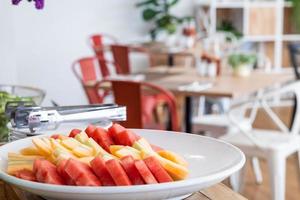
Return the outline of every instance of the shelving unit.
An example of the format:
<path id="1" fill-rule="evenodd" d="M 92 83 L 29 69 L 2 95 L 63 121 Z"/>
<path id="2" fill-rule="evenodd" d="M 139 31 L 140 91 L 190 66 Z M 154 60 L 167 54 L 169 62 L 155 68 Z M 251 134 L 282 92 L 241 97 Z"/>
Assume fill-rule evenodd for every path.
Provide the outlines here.
<path id="1" fill-rule="evenodd" d="M 300 33 L 295 31 L 290 19 L 291 15 L 292 3 L 281 0 L 267 0 L 269 1 L 261 0 L 215 0 L 205 1 L 201 0 L 197 1 L 198 8 L 206 11 L 209 17 L 209 24 L 208 33 L 212 34 L 216 32 L 218 26 L 222 20 L 230 21 L 237 30 L 243 34 L 242 42 L 254 43 L 260 53 L 264 54 L 270 58 L 273 65 L 274 69 L 279 69 L 282 67 L 286 67 L 290 66 L 288 53 L 287 52 L 287 42 L 300 41 Z"/>

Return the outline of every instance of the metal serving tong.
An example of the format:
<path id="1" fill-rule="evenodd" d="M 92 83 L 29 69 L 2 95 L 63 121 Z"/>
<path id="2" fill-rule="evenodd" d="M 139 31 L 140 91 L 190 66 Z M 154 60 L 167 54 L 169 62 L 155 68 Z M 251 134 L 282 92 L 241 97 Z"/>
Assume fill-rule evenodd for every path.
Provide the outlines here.
<path id="1" fill-rule="evenodd" d="M 100 104 L 90 105 L 68 106 L 46 107 L 41 107 L 37 106 L 32 102 L 28 102 L 18 101 L 16 102 L 9 102 L 6 104 L 5 111 L 6 115 L 10 120 L 13 128 L 29 128 L 30 132 L 34 132 L 38 130 L 47 130 L 56 129 L 61 123 L 78 122 L 88 122 L 93 123 L 106 121 L 110 122 L 115 121 L 126 121 L 126 107 L 113 104 Z"/>

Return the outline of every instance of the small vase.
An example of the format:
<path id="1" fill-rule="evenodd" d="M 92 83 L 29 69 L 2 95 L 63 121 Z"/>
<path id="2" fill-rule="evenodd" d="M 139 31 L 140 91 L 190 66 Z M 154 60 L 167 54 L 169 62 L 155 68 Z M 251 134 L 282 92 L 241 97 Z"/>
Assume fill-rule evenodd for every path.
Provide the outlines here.
<path id="1" fill-rule="evenodd" d="M 250 64 L 241 64 L 243 65 L 239 65 L 238 67 L 233 68 L 233 75 L 235 76 L 242 77 L 246 77 L 250 75 L 252 70 L 252 68 Z"/>

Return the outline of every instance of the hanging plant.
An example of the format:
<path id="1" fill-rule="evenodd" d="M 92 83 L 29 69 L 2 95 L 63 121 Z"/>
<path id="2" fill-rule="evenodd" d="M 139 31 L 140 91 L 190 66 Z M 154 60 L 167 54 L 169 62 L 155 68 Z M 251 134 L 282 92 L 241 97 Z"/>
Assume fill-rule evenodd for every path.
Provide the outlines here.
<path id="1" fill-rule="evenodd" d="M 291 1 L 293 5 L 292 12 L 292 18 L 294 24 L 295 22 L 295 27 L 297 31 L 300 31 L 300 0 L 289 0 Z"/>
<path id="2" fill-rule="evenodd" d="M 150 32 L 152 39 L 155 39 L 156 35 L 157 35 L 158 31 L 164 30 L 168 33 L 171 34 L 175 33 L 177 29 L 177 25 L 182 23 L 185 20 L 191 18 L 189 17 L 179 17 L 175 16 L 170 13 L 170 9 L 174 6 L 180 1 L 178 0 L 144 0 L 136 5 L 138 7 L 143 7 L 142 16 L 145 22 L 154 22 L 154 26 L 150 31 Z"/>
<path id="3" fill-rule="evenodd" d="M 29 2 L 34 2 L 35 4 L 35 8 L 38 9 L 43 9 L 44 5 L 44 0 L 26 0 Z M 14 5 L 18 5 L 22 0 L 12 0 L 12 4 Z"/>

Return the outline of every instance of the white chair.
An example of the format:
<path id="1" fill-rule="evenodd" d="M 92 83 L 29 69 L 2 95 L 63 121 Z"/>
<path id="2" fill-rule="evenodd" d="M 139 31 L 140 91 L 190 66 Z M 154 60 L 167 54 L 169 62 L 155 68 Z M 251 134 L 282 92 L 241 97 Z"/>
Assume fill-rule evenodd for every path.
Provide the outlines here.
<path id="1" fill-rule="evenodd" d="M 285 200 L 285 184 L 286 158 L 297 151 L 298 155 L 298 160 L 297 164 L 300 171 L 300 137 L 299 133 L 300 123 L 300 106 L 296 110 L 293 126 L 289 129 L 273 111 L 270 106 L 274 98 L 278 98 L 279 94 L 282 97 L 287 98 L 291 94 L 295 95 L 298 105 L 300 105 L 300 80 L 283 86 L 281 88 L 265 92 L 261 97 L 257 97 L 248 101 L 232 107 L 228 114 L 231 123 L 239 130 L 232 133 L 228 133 L 220 138 L 221 139 L 230 143 L 240 148 L 245 153 L 247 157 L 256 157 L 266 159 L 268 164 L 272 195 L 272 200 Z M 276 124 L 280 131 L 255 129 L 253 128 L 249 129 L 241 126 L 239 118 L 235 113 L 244 108 L 251 108 L 251 113 L 249 119 L 253 124 L 258 108 L 263 108 L 266 112 L 272 121 Z M 242 169 L 239 173 L 231 177 L 233 184 L 235 190 L 239 190 L 243 183 L 243 175 L 244 170 Z"/>

